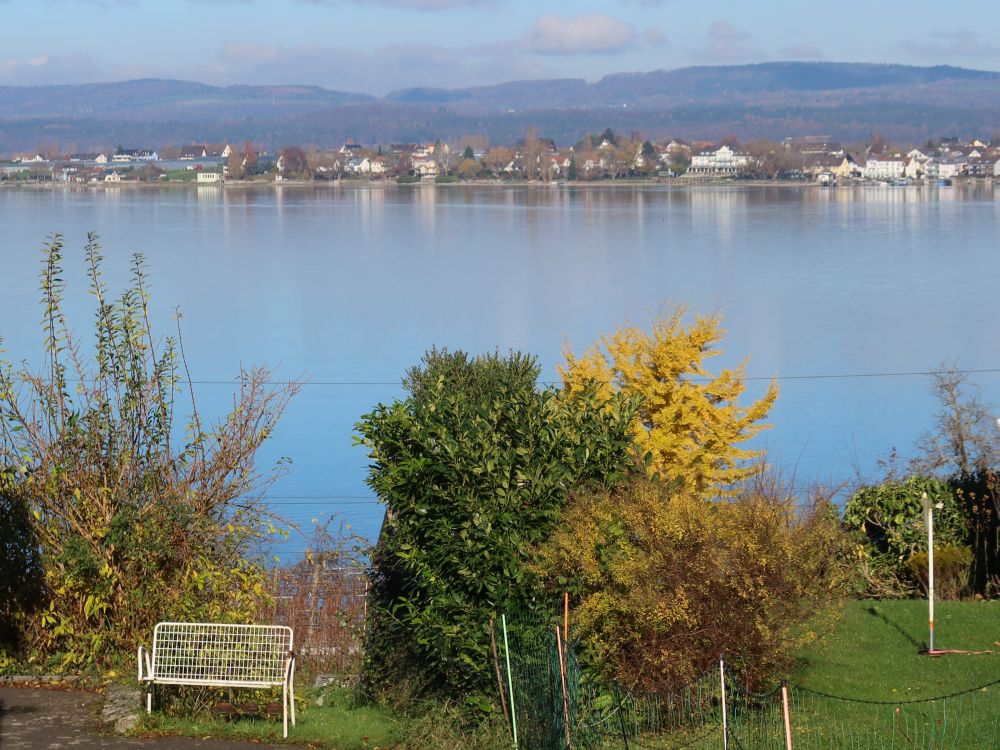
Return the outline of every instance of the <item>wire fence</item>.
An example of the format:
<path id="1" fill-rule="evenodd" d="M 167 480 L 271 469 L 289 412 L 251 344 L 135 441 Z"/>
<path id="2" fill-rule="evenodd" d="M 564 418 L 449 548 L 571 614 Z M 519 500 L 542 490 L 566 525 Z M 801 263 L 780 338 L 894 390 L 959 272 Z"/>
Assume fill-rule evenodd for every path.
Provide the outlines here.
<path id="1" fill-rule="evenodd" d="M 667 750 L 953 750 L 987 750 L 1000 747 L 1000 679 L 927 699 L 868 700 L 824 692 L 801 685 L 782 683 L 762 692 L 747 690 L 739 674 L 723 661 L 694 681 L 669 693 L 639 694 L 610 683 L 590 679 L 581 671 L 556 615 L 534 614 L 497 620 L 501 644 L 496 660 L 498 684 L 512 731 L 513 746 L 519 750 L 629 750 L 634 749 Z"/>

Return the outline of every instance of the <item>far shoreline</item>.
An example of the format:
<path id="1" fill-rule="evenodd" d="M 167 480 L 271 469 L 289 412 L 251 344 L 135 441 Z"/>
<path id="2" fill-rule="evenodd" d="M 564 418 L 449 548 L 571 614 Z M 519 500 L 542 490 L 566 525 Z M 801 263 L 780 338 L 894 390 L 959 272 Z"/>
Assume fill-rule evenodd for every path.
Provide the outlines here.
<path id="1" fill-rule="evenodd" d="M 279 189 L 291 188 L 298 189 L 425 189 L 429 187 L 446 189 L 479 188 L 515 188 L 537 190 L 606 190 L 648 188 L 665 188 L 672 190 L 739 188 L 788 188 L 834 190 L 847 188 L 888 189 L 942 189 L 939 184 L 931 182 L 912 182 L 905 185 L 895 185 L 879 182 L 848 181 L 831 185 L 824 185 L 815 181 L 784 179 L 717 179 L 680 178 L 646 179 L 632 178 L 586 181 L 540 181 L 466 180 L 438 184 L 433 180 L 400 183 L 393 179 L 372 180 L 346 179 L 325 181 L 309 180 L 230 180 L 219 183 L 125 181 L 116 183 L 77 183 L 57 181 L 34 182 L 0 181 L 0 190 L 16 191 L 73 190 L 103 192 L 126 190 L 188 190 L 205 191 Z M 992 187 L 1000 182 L 998 178 L 981 177 L 956 180 L 945 188 Z"/>

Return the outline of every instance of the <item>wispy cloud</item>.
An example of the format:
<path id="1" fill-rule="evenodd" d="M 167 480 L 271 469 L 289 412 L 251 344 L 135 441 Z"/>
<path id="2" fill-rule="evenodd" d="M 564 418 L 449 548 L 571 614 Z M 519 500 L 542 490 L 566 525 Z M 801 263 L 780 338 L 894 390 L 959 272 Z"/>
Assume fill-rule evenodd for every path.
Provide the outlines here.
<path id="1" fill-rule="evenodd" d="M 897 45 L 898 50 L 911 57 L 926 60 L 942 61 L 959 58 L 966 59 L 1000 58 L 1000 45 L 984 39 L 974 32 L 957 30 L 948 32 L 941 32 L 918 39 L 905 39 Z"/>
<path id="2" fill-rule="evenodd" d="M 411 10 L 428 11 L 446 10 L 469 7 L 481 7 L 496 6 L 507 1 L 505 0 L 294 0 L 304 4 L 327 5 L 359 5 L 392 7 Z M 216 2 L 253 2 L 253 0 L 212 0 Z"/>
<path id="3" fill-rule="evenodd" d="M 598 13 L 572 17 L 546 15 L 538 18 L 524 40 L 524 48 L 532 52 L 550 55 L 572 55 L 598 53 L 614 53 L 623 51 L 634 44 L 638 35 L 635 29 L 629 24 L 616 18 Z"/>
<path id="4" fill-rule="evenodd" d="M 0 59 L 0 83 L 15 85 L 44 85 L 54 83 L 85 83 L 114 78 L 107 69 L 84 52 L 74 52 L 62 55 L 42 55 L 27 59 Z"/>
<path id="5" fill-rule="evenodd" d="M 766 58 L 765 52 L 751 45 L 752 37 L 748 32 L 738 29 L 729 22 L 720 20 L 713 22 L 707 31 L 707 39 L 705 45 L 693 51 L 693 58 L 699 61 L 711 63 L 743 63 L 756 61 Z"/>
<path id="6" fill-rule="evenodd" d="M 267 84 L 298 83 L 316 85 L 341 90 L 382 94 L 391 90 L 416 86 L 428 86 L 452 88 L 501 82 L 515 78 L 533 78 L 551 75 L 552 71 L 515 45 L 480 45 L 453 48 L 434 44 L 408 43 L 386 45 L 369 52 L 339 46 L 262 44 L 253 42 L 233 41 L 222 46 L 215 60 L 185 74 L 216 84 L 248 83 Z"/>
<path id="7" fill-rule="evenodd" d="M 806 44 L 797 44 L 780 49 L 779 53 L 782 58 L 793 60 L 825 60 L 826 57 L 823 51 L 817 46 Z"/>

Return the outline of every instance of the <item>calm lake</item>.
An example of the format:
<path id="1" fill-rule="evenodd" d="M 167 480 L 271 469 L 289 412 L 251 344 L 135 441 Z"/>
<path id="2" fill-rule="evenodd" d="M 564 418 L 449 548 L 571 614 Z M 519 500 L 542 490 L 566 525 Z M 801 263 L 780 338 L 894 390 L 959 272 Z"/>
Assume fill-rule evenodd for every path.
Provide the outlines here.
<path id="1" fill-rule="evenodd" d="M 748 358 L 748 399 L 760 395 L 773 375 L 782 389 L 768 430 L 755 441 L 800 484 L 853 482 L 857 472 L 877 476 L 877 459 L 895 447 L 906 456 L 936 411 L 925 372 L 944 363 L 982 372 L 972 375 L 988 403 L 1000 402 L 1000 191 L 990 187 L 793 187 L 773 186 L 633 187 L 387 186 L 359 187 L 0 190 L 0 260 L 3 299 L 0 326 L 8 359 L 38 362 L 41 344 L 38 274 L 46 235 L 65 234 L 70 306 L 77 329 L 88 335 L 92 306 L 82 268 L 86 231 L 101 234 L 111 288 L 121 289 L 133 251 L 146 254 L 153 285 L 154 325 L 170 334 L 174 306 L 181 308 L 186 351 L 203 409 L 220 415 L 231 401 L 240 364 L 270 364 L 280 379 L 304 376 L 309 380 L 261 457 L 265 463 L 291 457 L 290 471 L 269 493 L 279 513 L 306 526 L 339 514 L 360 535 L 377 536 L 383 512 L 365 485 L 367 454 L 352 446 L 353 424 L 374 405 L 400 396 L 399 378 L 432 344 L 476 353 L 513 348 L 538 354 L 545 380 L 554 380 L 563 345 L 583 348 L 625 322 L 645 326 L 667 300 L 686 303 L 693 311 L 724 313 L 725 355 L 715 359 L 715 368 Z M 294 555 L 303 542 L 293 536 L 282 551 Z"/>

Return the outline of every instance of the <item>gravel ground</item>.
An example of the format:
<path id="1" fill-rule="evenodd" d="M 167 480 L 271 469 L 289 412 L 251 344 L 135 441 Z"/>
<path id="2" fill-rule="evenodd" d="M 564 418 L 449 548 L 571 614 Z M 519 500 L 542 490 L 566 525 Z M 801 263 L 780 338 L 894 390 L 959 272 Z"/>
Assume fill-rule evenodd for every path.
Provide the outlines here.
<path id="1" fill-rule="evenodd" d="M 50 750 L 74 748 L 94 748 L 100 750 L 152 749 L 205 750 L 260 750 L 265 747 L 279 747 L 248 743 L 175 737 L 151 739 L 128 738 L 102 735 L 100 731 L 100 714 L 103 704 L 103 696 L 91 692 L 25 687 L 0 686 L 0 748 L 14 750 Z"/>

